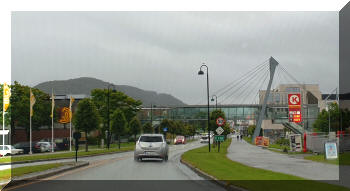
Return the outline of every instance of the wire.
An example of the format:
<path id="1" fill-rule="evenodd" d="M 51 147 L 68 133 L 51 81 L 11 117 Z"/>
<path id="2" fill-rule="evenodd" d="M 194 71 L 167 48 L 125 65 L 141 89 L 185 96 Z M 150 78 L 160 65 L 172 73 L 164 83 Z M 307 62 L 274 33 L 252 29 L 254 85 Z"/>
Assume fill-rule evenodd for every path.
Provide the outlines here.
<path id="1" fill-rule="evenodd" d="M 221 88 L 218 90 L 214 92 L 214 94 L 218 94 L 223 90 L 229 87 L 230 85 L 235 84 L 235 82 L 239 81 L 243 76 L 247 76 L 250 72 L 253 72 L 257 70 L 257 69 L 262 67 L 263 66 L 267 63 L 268 59 L 266 60 L 262 63 L 252 69 L 238 78 L 232 82 L 226 85 L 222 88 Z"/>
<path id="2" fill-rule="evenodd" d="M 264 74 L 260 76 L 259 79 L 256 84 L 251 90 L 248 94 L 248 95 L 243 96 L 243 100 L 242 103 L 244 104 L 245 102 L 248 98 L 259 85 L 262 80 L 262 79 L 266 79 L 267 75 L 268 77 L 269 70 L 267 70 L 267 71 L 263 73 Z"/>
<path id="3" fill-rule="evenodd" d="M 251 77 L 250 75 L 250 78 L 242 84 L 236 89 L 234 90 L 236 91 L 232 91 L 234 92 L 230 94 L 230 95 L 223 99 L 221 103 L 225 102 L 228 98 L 232 98 L 232 97 L 235 93 L 239 92 L 240 89 L 249 82 L 256 77 L 256 75 L 252 75 Z M 258 71 L 263 71 L 264 69 L 264 68 L 260 70 Z"/>
<path id="4" fill-rule="evenodd" d="M 219 94 L 220 93 L 216 93 L 216 95 L 221 97 L 222 96 L 231 90 L 235 87 L 239 85 L 240 85 L 240 83 L 244 82 L 247 78 L 255 75 L 255 74 L 260 72 L 266 68 L 264 67 L 266 64 L 262 65 L 261 64 L 259 68 L 258 68 L 250 74 L 249 75 L 245 75 L 243 78 L 239 80 L 234 83 L 233 84 L 230 88 L 227 89 L 223 92 Z"/>
<path id="5" fill-rule="evenodd" d="M 262 88 L 265 83 L 265 82 L 269 75 L 266 75 L 264 79 L 260 85 L 260 87 L 257 92 L 257 93 L 254 98 L 253 101 L 257 99 L 255 98 L 259 95 L 260 91 L 261 89 L 262 91 Z M 257 102 L 258 105 L 259 101 L 259 99 Z"/>

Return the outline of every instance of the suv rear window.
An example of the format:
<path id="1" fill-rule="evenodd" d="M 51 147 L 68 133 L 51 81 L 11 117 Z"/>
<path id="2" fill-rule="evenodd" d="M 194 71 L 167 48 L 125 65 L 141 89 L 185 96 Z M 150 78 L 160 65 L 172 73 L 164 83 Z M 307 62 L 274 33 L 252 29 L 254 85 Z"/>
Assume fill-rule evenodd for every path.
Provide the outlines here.
<path id="1" fill-rule="evenodd" d="M 140 138 L 140 142 L 163 142 L 163 140 L 161 136 L 141 136 Z"/>

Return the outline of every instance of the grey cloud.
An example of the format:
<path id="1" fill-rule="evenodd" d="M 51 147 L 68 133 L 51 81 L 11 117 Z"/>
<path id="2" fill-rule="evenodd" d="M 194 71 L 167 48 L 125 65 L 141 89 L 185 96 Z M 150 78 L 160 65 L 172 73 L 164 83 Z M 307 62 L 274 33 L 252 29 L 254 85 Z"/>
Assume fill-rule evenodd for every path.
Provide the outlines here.
<path id="1" fill-rule="evenodd" d="M 188 103 L 195 103 L 205 95 L 205 80 L 196 74 L 202 62 L 206 62 L 210 68 L 210 81 L 212 91 L 217 90 L 273 55 L 301 82 L 310 83 L 319 83 L 322 91 L 326 93 L 338 85 L 338 12 L 14 12 L 12 16 L 12 78 L 26 84 L 35 85 L 43 81 L 73 78 L 81 76 L 89 76 L 116 83 L 136 86 L 140 88 L 173 94 Z"/>

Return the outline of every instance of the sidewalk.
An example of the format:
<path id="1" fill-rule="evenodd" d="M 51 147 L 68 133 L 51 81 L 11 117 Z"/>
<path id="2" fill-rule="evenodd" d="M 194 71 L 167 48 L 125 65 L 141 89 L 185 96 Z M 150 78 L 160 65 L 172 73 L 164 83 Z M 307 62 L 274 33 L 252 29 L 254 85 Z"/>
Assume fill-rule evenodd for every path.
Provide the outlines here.
<path id="1" fill-rule="evenodd" d="M 317 180 L 339 180 L 339 166 L 335 165 L 320 163 L 298 158 L 287 156 L 289 155 L 278 153 L 252 145 L 244 141 L 237 141 L 236 139 L 232 139 L 232 142 L 228 149 L 227 157 L 232 160 L 249 166 L 293 175 L 301 177 L 308 179 Z"/>

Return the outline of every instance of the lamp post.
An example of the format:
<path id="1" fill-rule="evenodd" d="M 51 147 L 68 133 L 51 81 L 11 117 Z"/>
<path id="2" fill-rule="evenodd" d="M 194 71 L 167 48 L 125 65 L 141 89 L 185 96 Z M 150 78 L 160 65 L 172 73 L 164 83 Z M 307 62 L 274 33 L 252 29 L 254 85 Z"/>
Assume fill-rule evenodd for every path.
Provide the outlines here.
<path id="1" fill-rule="evenodd" d="M 325 101 L 328 113 L 328 133 L 330 133 L 331 129 L 331 120 L 330 113 L 331 115 L 330 111 L 330 107 L 328 102 L 327 102 L 332 94 L 334 93 L 332 92 L 336 92 L 336 95 L 335 95 L 338 102 L 338 110 L 339 108 L 339 101 L 337 95 L 337 88 L 334 89 L 334 90 L 330 92 L 330 94 L 323 100 Z"/>
<path id="2" fill-rule="evenodd" d="M 198 75 L 204 75 L 204 70 L 203 72 L 202 67 L 206 67 L 207 79 L 207 109 L 208 119 L 207 123 L 208 127 L 208 138 L 209 142 L 208 140 L 209 151 L 209 153 L 211 149 L 210 144 L 210 120 L 209 105 L 209 81 L 208 68 L 206 64 L 205 66 L 204 62 L 201 66 L 199 72 L 198 70 Z"/>
<path id="3" fill-rule="evenodd" d="M 108 87 L 107 102 L 107 124 L 108 122 L 107 126 L 108 128 L 107 132 L 108 130 L 107 137 L 107 147 L 109 150 L 110 146 L 111 137 L 110 122 L 110 106 L 109 108 L 110 100 L 110 88 L 112 85 L 115 89 L 115 85 L 111 84 L 109 84 Z"/>
<path id="4" fill-rule="evenodd" d="M 215 95 L 213 95 L 211 99 L 211 101 L 214 101 L 214 97 L 215 97 L 216 105 L 215 109 L 217 110 L 217 96 Z"/>
<path id="5" fill-rule="evenodd" d="M 154 103 L 151 103 L 151 125 L 152 133 L 155 133 L 153 127 L 153 107 L 155 107 L 157 106 L 152 104 Z"/>

